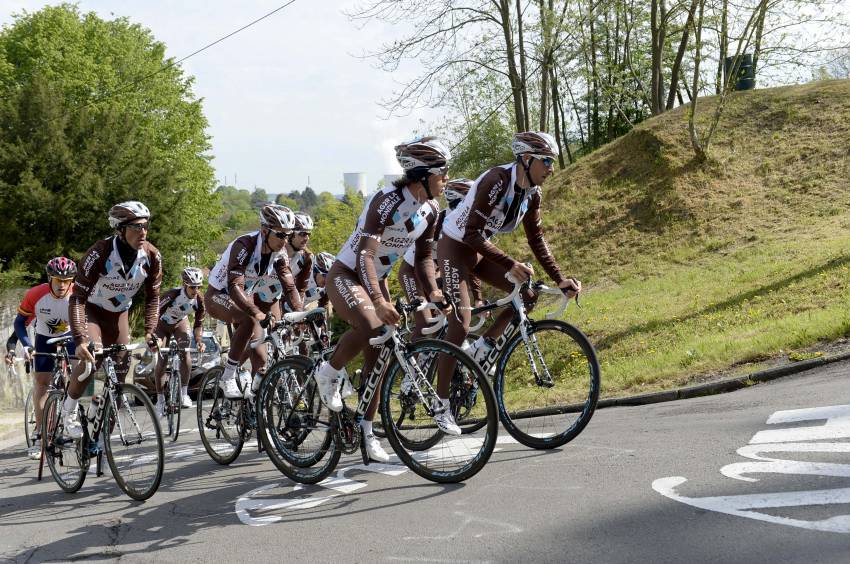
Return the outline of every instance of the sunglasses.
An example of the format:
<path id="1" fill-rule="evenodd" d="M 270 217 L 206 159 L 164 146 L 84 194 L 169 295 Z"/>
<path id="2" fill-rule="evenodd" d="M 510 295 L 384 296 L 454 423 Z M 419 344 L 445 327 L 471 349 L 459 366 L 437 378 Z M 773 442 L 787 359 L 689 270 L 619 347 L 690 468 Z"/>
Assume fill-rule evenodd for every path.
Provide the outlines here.
<path id="1" fill-rule="evenodd" d="M 289 236 L 291 232 L 270 230 L 270 233 L 280 239 L 284 239 L 288 237 Z"/>
<path id="2" fill-rule="evenodd" d="M 198 291 L 200 288 L 200 286 L 186 286 L 187 289 L 192 290 Z"/>
<path id="3" fill-rule="evenodd" d="M 446 176 L 448 173 L 449 167 L 447 166 L 442 167 L 428 168 L 428 173 L 440 176 Z"/>
<path id="4" fill-rule="evenodd" d="M 302 237 L 307 237 L 311 235 L 311 232 L 309 231 L 299 231 L 294 233 Z"/>
<path id="5" fill-rule="evenodd" d="M 555 161 L 556 160 L 552 157 L 548 157 L 538 156 L 534 155 L 533 158 L 542 162 L 543 165 L 548 168 L 553 166 Z"/>
<path id="6" fill-rule="evenodd" d="M 145 222 L 143 223 L 133 223 L 125 224 L 124 227 L 132 230 L 138 232 L 150 230 L 149 229 L 150 222 Z"/>

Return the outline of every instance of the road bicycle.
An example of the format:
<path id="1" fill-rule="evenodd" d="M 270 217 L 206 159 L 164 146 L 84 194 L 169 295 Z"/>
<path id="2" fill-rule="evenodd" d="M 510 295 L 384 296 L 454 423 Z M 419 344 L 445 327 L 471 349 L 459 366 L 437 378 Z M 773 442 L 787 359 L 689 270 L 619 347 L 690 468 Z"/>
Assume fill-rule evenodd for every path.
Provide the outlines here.
<path id="1" fill-rule="evenodd" d="M 304 483 L 317 483 L 329 475 L 336 467 L 343 453 L 353 454 L 360 450 L 364 464 L 369 464 L 360 423 L 380 383 L 380 415 L 387 437 L 398 458 L 420 476 L 436 482 L 451 483 L 468 479 L 483 468 L 494 449 L 498 431 L 495 396 L 482 371 L 468 355 L 452 344 L 427 338 L 411 343 L 393 327 L 385 327 L 385 333 L 369 340 L 370 345 L 381 348 L 374 367 L 362 385 L 356 411 L 345 405 L 340 413 L 330 412 L 320 399 L 314 375 L 318 365 L 314 359 L 302 356 L 287 357 L 270 368 L 259 390 L 258 399 L 260 438 L 266 445 L 266 451 L 279 470 L 293 480 Z M 457 372 L 466 380 L 476 382 L 479 399 L 469 417 L 468 421 L 483 422 L 475 432 L 463 437 L 445 435 L 434 423 L 436 392 L 428 375 L 434 373 L 429 366 L 444 353 L 454 357 L 458 364 Z M 408 314 L 428 306 L 418 302 L 404 305 L 397 302 L 396 309 L 406 322 Z M 415 398 L 417 411 L 400 418 L 404 405 Z M 435 321 L 435 325 L 441 325 L 443 318 Z"/>
<path id="2" fill-rule="evenodd" d="M 60 390 L 51 391 L 47 399 L 42 420 L 42 441 L 45 459 L 55 480 L 63 491 L 72 493 L 81 489 L 94 457 L 96 476 L 103 475 L 102 460 L 105 453 L 112 474 L 119 488 L 131 498 L 140 501 L 150 498 L 157 490 L 162 477 L 164 464 L 164 448 L 160 426 L 153 405 L 147 395 L 135 385 L 119 382 L 113 356 L 139 347 L 134 345 L 115 344 L 93 352 L 96 359 L 101 358 L 105 377 L 102 392 L 93 397 L 88 414 L 82 405 L 78 404 L 83 437 L 75 439 L 65 435 L 62 407 L 67 395 L 67 386 Z M 79 379 L 83 380 L 89 371 L 87 367 Z"/>
<path id="3" fill-rule="evenodd" d="M 218 366 L 210 369 L 204 377 L 198 391 L 197 402 L 197 420 L 202 441 L 210 457 L 219 464 L 227 465 L 233 462 L 240 454 L 244 445 L 251 437 L 256 429 L 256 412 L 254 399 L 247 401 L 241 398 L 227 399 L 219 385 L 225 368 Z M 287 353 L 292 352 L 292 337 L 306 330 L 317 336 L 324 314 L 323 308 L 316 308 L 307 312 L 286 313 L 280 321 L 274 322 L 270 316 L 261 325 L 264 329 L 264 337 L 250 346 L 269 346 L 269 359 L 272 364 L 286 357 Z M 243 396 L 247 386 L 251 385 L 250 379 L 237 377 L 237 384 Z M 262 453 L 265 449 L 262 441 L 258 441 L 258 450 Z M 301 331 L 296 331 L 296 326 L 300 326 Z"/>
<path id="4" fill-rule="evenodd" d="M 180 348 L 175 338 L 171 336 L 168 342 L 168 346 L 159 348 L 160 362 L 165 362 L 165 369 L 167 388 L 165 395 L 164 415 L 167 423 L 165 436 L 171 438 L 172 442 L 176 441 L 179 435 L 182 406 L 182 396 L 181 391 L 182 383 L 180 369 L 181 359 L 184 354 L 196 352 L 195 348 Z"/>

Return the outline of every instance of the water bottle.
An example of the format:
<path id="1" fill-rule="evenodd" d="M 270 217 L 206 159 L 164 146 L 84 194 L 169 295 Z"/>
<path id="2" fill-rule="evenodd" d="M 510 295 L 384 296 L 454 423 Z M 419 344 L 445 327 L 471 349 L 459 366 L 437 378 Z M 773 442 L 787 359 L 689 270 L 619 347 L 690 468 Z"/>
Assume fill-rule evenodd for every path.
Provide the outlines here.
<path id="1" fill-rule="evenodd" d="M 94 422 L 98 411 L 103 403 L 103 397 L 97 394 L 92 396 L 92 397 L 87 416 L 90 421 Z"/>

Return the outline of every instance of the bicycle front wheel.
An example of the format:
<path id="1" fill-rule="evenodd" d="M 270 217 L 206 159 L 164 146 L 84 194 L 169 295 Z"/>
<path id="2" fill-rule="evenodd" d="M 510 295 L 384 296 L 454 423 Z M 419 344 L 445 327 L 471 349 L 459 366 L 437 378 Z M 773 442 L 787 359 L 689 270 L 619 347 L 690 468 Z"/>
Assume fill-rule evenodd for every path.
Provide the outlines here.
<path id="1" fill-rule="evenodd" d="M 24 411 L 24 430 L 27 447 L 30 448 L 33 443 L 33 438 L 37 431 L 41 431 L 36 429 L 36 408 L 33 396 L 33 391 L 31 388 L 25 400 Z"/>
<path id="2" fill-rule="evenodd" d="M 179 435 L 180 423 L 181 419 L 182 403 L 179 374 L 170 374 L 168 380 L 168 400 L 166 406 L 168 436 L 171 438 L 172 442 L 176 441 Z"/>
<path id="3" fill-rule="evenodd" d="M 64 392 L 56 391 L 49 395 L 45 404 L 42 421 L 42 437 L 45 459 L 54 479 L 62 490 L 68 493 L 74 493 L 81 488 L 85 480 L 89 464 L 89 460 L 85 453 L 84 439 L 73 439 L 65 436 L 62 418 L 62 406 L 64 399 Z"/>
<path id="4" fill-rule="evenodd" d="M 270 368 L 263 381 L 258 398 L 258 408 L 259 434 L 269 458 L 281 472 L 294 481 L 311 484 L 321 481 L 334 470 L 341 456 L 334 437 L 335 429 L 331 419 L 335 416 L 321 403 L 315 381 L 311 376 L 314 368 L 312 362 L 305 358 L 291 357 L 277 362 Z"/>
<path id="5" fill-rule="evenodd" d="M 508 343 L 498 362 L 495 386 L 502 423 L 506 429 L 518 442 L 535 449 L 547 449 L 562 446 L 576 437 L 586 427 L 596 409 L 600 388 L 600 369 L 595 350 L 585 335 L 572 325 L 559 320 L 546 320 L 530 323 L 525 341 L 519 331 Z"/>
<path id="6" fill-rule="evenodd" d="M 244 441 L 239 426 L 239 412 L 241 399 L 227 399 L 219 384 L 224 371 L 223 367 L 213 367 L 207 371 L 201 383 L 197 397 L 197 419 L 200 436 L 207 452 L 214 461 L 222 465 L 229 465 L 238 457 L 244 445 Z"/>
<path id="7" fill-rule="evenodd" d="M 157 490 L 162 477 L 164 466 L 164 451 L 162 435 L 157 415 L 149 398 L 141 389 L 131 384 L 120 384 L 107 408 L 101 433 L 109 466 L 118 485 L 127 495 L 136 500 L 143 501 L 151 497 Z"/>
<path id="8" fill-rule="evenodd" d="M 381 418 L 388 440 L 401 460 L 416 473 L 429 480 L 441 483 L 455 483 L 468 479 L 481 470 L 489 459 L 495 447 L 498 431 L 498 418 L 496 401 L 493 389 L 476 363 L 458 347 L 443 341 L 424 339 L 416 342 L 405 351 L 405 359 L 410 368 L 408 373 L 396 360 L 388 369 L 381 391 Z M 464 421 L 457 424 L 470 427 L 481 420 L 485 424 L 478 429 L 459 436 L 450 436 L 441 432 L 434 421 L 431 406 L 436 396 L 435 388 L 431 386 L 429 377 L 430 365 L 421 365 L 427 358 L 436 363 L 442 355 L 452 356 L 457 362 L 455 372 L 467 380 L 477 383 L 477 398 L 473 405 L 464 411 Z M 416 411 L 411 412 L 411 394 L 423 396 L 415 401 Z M 457 413 L 461 406 L 451 404 L 452 413 Z"/>

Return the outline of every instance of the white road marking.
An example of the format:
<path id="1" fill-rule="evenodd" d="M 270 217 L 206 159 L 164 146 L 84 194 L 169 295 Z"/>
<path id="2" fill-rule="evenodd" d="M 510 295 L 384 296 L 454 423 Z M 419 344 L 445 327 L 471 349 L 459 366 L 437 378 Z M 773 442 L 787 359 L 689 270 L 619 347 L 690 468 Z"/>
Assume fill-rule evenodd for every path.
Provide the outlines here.
<path id="1" fill-rule="evenodd" d="M 738 454 L 752 460 L 726 465 L 719 470 L 723 476 L 746 482 L 758 482 L 757 478 L 744 475 L 764 473 L 797 476 L 805 475 L 839 477 L 850 477 L 850 464 L 790 460 L 773 456 L 764 456 L 769 453 L 850 453 L 850 443 L 844 441 L 850 437 L 850 405 L 838 405 L 775 412 L 766 422 L 771 425 L 825 420 L 823 424 L 761 431 L 755 434 L 749 444 L 737 450 Z M 842 488 L 758 493 L 726 496 L 688 497 L 680 494 L 675 490 L 688 480 L 679 476 L 656 479 L 651 485 L 654 490 L 671 499 L 699 508 L 756 520 L 811 530 L 850 534 L 850 515 L 835 515 L 821 520 L 808 520 L 761 513 L 758 509 L 775 509 L 809 506 L 824 506 L 850 504 L 850 488 Z M 840 442 L 826 442 L 831 439 Z"/>

